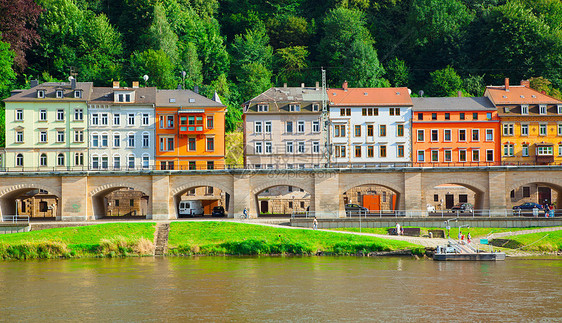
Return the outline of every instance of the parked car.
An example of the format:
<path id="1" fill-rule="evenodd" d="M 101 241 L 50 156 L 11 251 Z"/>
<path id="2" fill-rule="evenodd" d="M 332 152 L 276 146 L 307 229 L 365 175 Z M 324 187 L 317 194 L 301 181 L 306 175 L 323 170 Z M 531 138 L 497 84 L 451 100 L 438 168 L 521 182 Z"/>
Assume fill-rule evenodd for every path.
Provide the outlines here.
<path id="1" fill-rule="evenodd" d="M 464 213 L 465 212 L 473 212 L 474 209 L 472 204 L 468 203 L 458 203 L 451 208 L 451 211 L 456 212 Z"/>
<path id="2" fill-rule="evenodd" d="M 427 212 L 431 213 L 435 213 L 436 211 L 436 210 L 435 206 L 431 205 L 432 204 L 427 204 Z"/>
<path id="3" fill-rule="evenodd" d="M 225 210 L 223 206 L 214 206 L 212 212 L 212 217 L 224 217 L 225 215 Z"/>
<path id="4" fill-rule="evenodd" d="M 365 214 L 369 212 L 370 211 L 366 208 L 357 204 L 346 204 L 345 207 L 346 214 L 352 215 Z"/>
<path id="5" fill-rule="evenodd" d="M 545 208 L 541 205 L 536 203 L 528 202 L 517 206 L 513 206 L 513 210 L 531 210 L 535 208 L 539 209 L 537 210 L 543 211 L 544 209 Z"/>

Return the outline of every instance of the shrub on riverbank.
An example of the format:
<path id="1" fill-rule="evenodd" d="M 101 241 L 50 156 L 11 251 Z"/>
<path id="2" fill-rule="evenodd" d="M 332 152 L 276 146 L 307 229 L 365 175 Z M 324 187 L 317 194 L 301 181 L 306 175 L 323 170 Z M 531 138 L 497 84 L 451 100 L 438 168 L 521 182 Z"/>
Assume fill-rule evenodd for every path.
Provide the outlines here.
<path id="1" fill-rule="evenodd" d="M 242 255 L 283 254 L 306 255 L 319 253 L 335 255 L 342 255 L 365 254 L 371 252 L 410 249 L 417 253 L 422 253 L 423 249 L 416 245 L 402 241 L 391 241 L 378 238 L 310 230 L 272 227 L 249 224 L 226 222 L 171 222 L 168 249 L 170 254 Z"/>

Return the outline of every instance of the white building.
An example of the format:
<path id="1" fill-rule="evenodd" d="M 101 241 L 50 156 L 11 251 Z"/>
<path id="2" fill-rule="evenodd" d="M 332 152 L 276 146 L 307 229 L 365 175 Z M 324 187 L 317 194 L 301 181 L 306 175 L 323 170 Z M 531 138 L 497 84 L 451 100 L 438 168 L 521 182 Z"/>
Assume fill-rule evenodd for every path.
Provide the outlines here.
<path id="1" fill-rule="evenodd" d="M 373 166 L 383 164 L 405 164 L 411 162 L 411 120 L 412 102 L 407 88 L 348 88 L 346 81 L 342 88 L 332 88 L 328 90 L 328 96 L 330 107 L 330 119 L 331 123 L 330 136 L 332 152 L 332 165 L 345 167 L 351 164 L 362 164 L 366 166 Z"/>
<path id="2" fill-rule="evenodd" d="M 138 82 L 133 82 L 133 88 L 123 88 L 119 86 L 119 82 L 114 82 L 113 88 L 103 87 L 95 87 L 88 107 L 89 161 L 90 170 L 152 169 L 154 165 L 155 143 L 155 108 L 156 88 L 138 88 Z"/>

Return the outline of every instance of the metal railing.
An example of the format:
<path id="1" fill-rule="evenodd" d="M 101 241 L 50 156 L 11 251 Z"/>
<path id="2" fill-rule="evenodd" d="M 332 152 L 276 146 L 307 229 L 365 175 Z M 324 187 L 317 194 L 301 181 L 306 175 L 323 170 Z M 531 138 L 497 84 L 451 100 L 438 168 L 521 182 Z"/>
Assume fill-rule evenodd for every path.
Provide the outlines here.
<path id="1" fill-rule="evenodd" d="M 25 223 L 29 224 L 30 220 L 30 216 L 26 215 L 9 215 L 5 216 L 3 214 L 0 218 L 2 223 L 14 223 L 12 224 L 21 223 Z"/>

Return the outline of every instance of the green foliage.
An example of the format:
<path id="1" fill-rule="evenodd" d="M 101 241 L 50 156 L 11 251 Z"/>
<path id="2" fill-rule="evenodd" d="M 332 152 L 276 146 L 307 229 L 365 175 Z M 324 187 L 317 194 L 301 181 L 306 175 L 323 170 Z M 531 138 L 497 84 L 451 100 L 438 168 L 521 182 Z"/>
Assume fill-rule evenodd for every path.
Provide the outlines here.
<path id="1" fill-rule="evenodd" d="M 463 87 L 466 92 L 468 92 L 469 95 L 474 96 L 482 96 L 485 90 L 484 76 L 480 75 L 470 75 L 464 79 L 463 82 Z"/>
<path id="2" fill-rule="evenodd" d="M 275 65 L 276 65 L 278 81 L 275 83 L 291 83 L 291 81 L 298 83 L 298 80 L 303 80 L 304 76 L 304 71 L 308 66 L 307 58 L 309 54 L 306 46 L 290 46 L 292 47 L 287 47 L 276 50 L 275 57 Z"/>
<path id="3" fill-rule="evenodd" d="M 166 53 L 172 62 L 176 62 L 178 58 L 178 49 L 177 45 L 178 37 L 172 30 L 170 24 L 167 19 L 163 6 L 159 4 L 154 5 L 153 20 L 146 34 L 142 37 L 146 47 L 156 50 L 160 50 Z"/>
<path id="4" fill-rule="evenodd" d="M 540 92 L 543 92 L 547 94 L 560 100 L 562 100 L 562 94 L 560 90 L 553 87 L 551 82 L 547 79 L 543 77 L 533 77 L 529 79 L 530 83 L 530 87 Z"/>
<path id="5" fill-rule="evenodd" d="M 276 16 L 268 19 L 267 24 L 267 28 L 270 39 L 270 44 L 275 48 L 293 47 L 294 46 L 304 47 L 308 45 L 311 34 L 310 26 L 305 18 L 290 15 L 288 16 Z"/>
<path id="6" fill-rule="evenodd" d="M 142 81 L 143 75 L 149 75 L 147 86 L 155 86 L 161 89 L 170 89 L 176 87 L 178 80 L 174 75 L 174 66 L 171 59 L 164 51 L 149 49 L 140 53 L 135 52 L 131 55 L 130 62 L 129 79 L 132 81 Z"/>
<path id="7" fill-rule="evenodd" d="M 244 70 L 243 66 L 247 66 L 251 64 L 258 64 L 267 69 L 271 68 L 273 53 L 273 49 L 269 44 L 269 38 L 266 33 L 265 28 L 258 26 L 258 27 L 247 31 L 244 35 L 238 35 L 236 36 L 232 45 L 233 72 L 238 73 Z"/>
<path id="8" fill-rule="evenodd" d="M 351 47 L 346 55 L 346 59 L 344 61 L 345 71 L 344 76 L 349 82 L 350 86 L 357 87 L 387 87 L 391 85 L 386 80 L 382 79 L 382 76 L 385 72 L 383 67 L 379 63 L 376 51 L 372 45 L 368 41 L 356 39 L 351 45 Z"/>
<path id="9" fill-rule="evenodd" d="M 389 61 L 386 68 L 386 73 L 387 71 L 386 77 L 389 81 L 391 86 L 396 87 L 407 87 L 410 82 L 410 71 L 404 60 L 399 60 L 396 56 L 393 60 Z"/>
<path id="10" fill-rule="evenodd" d="M 457 96 L 457 92 L 462 90 L 462 80 L 453 68 L 448 65 L 446 68 L 439 70 L 430 73 L 430 77 L 429 82 L 427 86 L 428 94 L 432 96 Z"/>
<path id="11" fill-rule="evenodd" d="M 202 63 L 198 58 L 196 45 L 190 42 L 186 44 L 185 48 L 183 51 L 180 61 L 180 66 L 181 70 L 186 72 L 185 83 L 187 88 L 191 88 L 195 85 L 201 85 L 203 81 L 202 68 Z"/>

